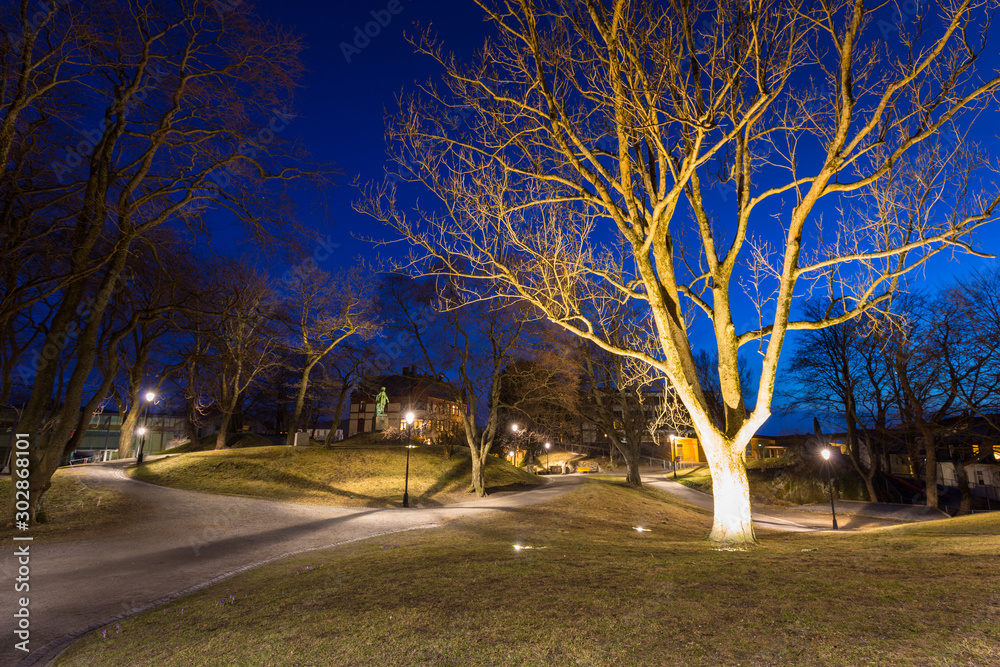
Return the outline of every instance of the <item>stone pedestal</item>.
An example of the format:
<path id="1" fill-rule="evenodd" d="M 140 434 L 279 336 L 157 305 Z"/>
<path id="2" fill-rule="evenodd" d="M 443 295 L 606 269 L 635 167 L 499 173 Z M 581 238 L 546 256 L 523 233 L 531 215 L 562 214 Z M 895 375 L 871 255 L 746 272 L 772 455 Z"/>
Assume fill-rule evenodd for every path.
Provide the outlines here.
<path id="1" fill-rule="evenodd" d="M 379 432 L 385 431 L 387 427 L 387 416 L 376 416 L 374 419 L 374 431 Z"/>

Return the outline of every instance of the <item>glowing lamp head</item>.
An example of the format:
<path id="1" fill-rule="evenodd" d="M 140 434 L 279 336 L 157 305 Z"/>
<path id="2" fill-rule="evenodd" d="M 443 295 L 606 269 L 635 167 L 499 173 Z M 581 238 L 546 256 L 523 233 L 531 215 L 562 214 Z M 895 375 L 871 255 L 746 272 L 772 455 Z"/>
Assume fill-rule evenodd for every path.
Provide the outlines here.
<path id="1" fill-rule="evenodd" d="M 140 427 L 136 430 L 137 434 L 141 436 L 145 434 L 147 430 L 146 427 Z"/>
<path id="2" fill-rule="evenodd" d="M 547 450 L 550 449 L 551 445 L 550 443 L 546 442 L 545 445 L 545 447 Z"/>
<path id="3" fill-rule="evenodd" d="M 406 415 L 406 422 L 408 425 L 412 425 L 415 417 L 413 412 L 408 412 Z"/>
<path id="4" fill-rule="evenodd" d="M 145 399 L 150 402 L 152 402 L 155 398 L 155 393 L 150 391 L 145 394 Z"/>
<path id="5" fill-rule="evenodd" d="M 516 433 L 518 431 L 519 427 L 517 424 L 513 424 L 511 427 L 513 432 L 515 432 Z"/>
<path id="6" fill-rule="evenodd" d="M 822 457 L 826 460 L 830 460 L 831 453 L 829 449 L 823 449 L 821 452 Z"/>

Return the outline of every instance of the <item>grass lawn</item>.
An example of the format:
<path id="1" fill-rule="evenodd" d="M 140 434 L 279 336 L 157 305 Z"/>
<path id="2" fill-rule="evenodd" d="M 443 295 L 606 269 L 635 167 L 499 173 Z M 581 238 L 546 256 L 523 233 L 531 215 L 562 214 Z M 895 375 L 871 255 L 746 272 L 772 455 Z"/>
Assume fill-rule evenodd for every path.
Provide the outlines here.
<path id="1" fill-rule="evenodd" d="M 268 438 L 252 433 L 232 433 L 227 436 L 227 445 L 231 448 L 242 448 L 266 446 L 272 446 L 273 442 Z M 169 454 L 186 453 L 192 451 L 215 450 L 217 439 L 216 433 L 201 437 L 193 448 L 190 441 L 156 453 L 161 454 Z"/>
<path id="2" fill-rule="evenodd" d="M 762 533 L 762 545 L 743 552 L 713 550 L 704 539 L 711 517 L 653 489 L 633 490 L 618 483 L 594 479 L 553 501 L 429 531 L 404 533 L 295 557 L 242 575 L 83 638 L 57 664 L 63 666 L 290 665 L 1000 665 L 1000 516 L 984 515 L 882 529 L 862 534 Z"/>
<path id="3" fill-rule="evenodd" d="M 403 447 L 386 446 L 348 447 L 295 447 L 277 446 L 188 453 L 152 461 L 133 471 L 135 479 L 166 486 L 218 494 L 247 496 L 287 501 L 345 506 L 385 507 L 398 506 L 404 490 L 406 451 Z M 458 450 L 448 459 L 442 447 L 422 446 L 410 450 L 409 491 L 411 504 L 430 506 L 470 500 L 471 461 L 468 450 Z M 487 466 L 487 487 L 492 491 L 528 488 L 545 481 L 492 456 Z"/>
<path id="4" fill-rule="evenodd" d="M 10 477 L 0 478 L 0 493 L 4 511 L 0 537 L 8 538 L 16 534 L 48 539 L 70 538 L 75 539 L 100 534 L 105 534 L 113 527 L 127 524 L 135 520 L 146 508 L 129 499 L 122 493 L 105 488 L 90 488 L 79 477 L 81 469 L 64 467 L 57 470 L 52 479 L 52 484 L 45 500 L 45 509 L 49 519 L 48 523 L 33 525 L 27 533 L 13 530 L 14 502 Z"/>

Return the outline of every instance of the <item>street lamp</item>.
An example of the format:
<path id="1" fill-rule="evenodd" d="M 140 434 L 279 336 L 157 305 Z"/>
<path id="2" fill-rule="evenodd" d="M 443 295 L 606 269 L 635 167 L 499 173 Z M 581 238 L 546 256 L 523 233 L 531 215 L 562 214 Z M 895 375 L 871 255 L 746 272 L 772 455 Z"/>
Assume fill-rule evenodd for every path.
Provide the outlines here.
<path id="1" fill-rule="evenodd" d="M 831 454 L 830 449 L 824 448 L 821 452 L 823 458 L 827 463 L 828 471 L 829 475 L 830 495 L 832 518 L 832 528 L 835 530 L 839 530 L 838 526 L 835 511 L 832 469 L 832 464 L 830 460 Z"/>
<path id="2" fill-rule="evenodd" d="M 414 413 L 409 411 L 406 415 L 407 429 L 408 438 L 406 446 L 406 469 L 404 485 L 404 491 L 402 505 L 405 509 L 409 507 L 408 490 L 408 475 L 409 463 L 412 435 L 412 428 L 414 420 Z"/>
<path id="3" fill-rule="evenodd" d="M 137 433 L 140 437 L 140 446 L 139 451 L 137 457 L 137 465 L 141 464 L 143 460 L 143 447 L 145 436 L 147 430 L 145 426 L 141 426 L 137 429 Z"/>
<path id="4" fill-rule="evenodd" d="M 514 442 L 514 449 L 512 457 L 512 465 L 516 466 L 516 458 L 518 449 L 516 439 Z M 516 436 L 520 427 L 516 423 L 511 426 L 512 430 Z"/>
<path id="5" fill-rule="evenodd" d="M 547 475 L 550 470 L 549 461 L 549 451 L 551 444 L 548 442 L 545 443 L 546 455 L 546 471 Z"/>
<path id="6" fill-rule="evenodd" d="M 146 404 L 142 419 L 143 426 L 139 428 L 138 432 L 141 437 L 139 449 L 136 464 L 140 466 L 143 462 L 144 455 L 143 451 L 144 447 L 145 434 L 147 430 L 145 426 L 146 420 L 150 404 L 155 400 L 156 396 L 154 392 L 150 391 L 145 394 Z"/>
<path id="7" fill-rule="evenodd" d="M 677 437 L 674 433 L 669 436 L 671 444 L 671 456 L 672 460 L 673 476 L 676 481 L 677 478 L 677 470 L 676 443 Z"/>

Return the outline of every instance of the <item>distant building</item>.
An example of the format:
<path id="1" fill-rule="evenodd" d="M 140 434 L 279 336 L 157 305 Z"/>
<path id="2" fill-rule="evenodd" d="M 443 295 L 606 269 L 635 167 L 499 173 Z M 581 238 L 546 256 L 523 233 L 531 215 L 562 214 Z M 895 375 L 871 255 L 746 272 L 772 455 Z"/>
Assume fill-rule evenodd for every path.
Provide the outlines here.
<path id="1" fill-rule="evenodd" d="M 408 412 L 414 412 L 413 435 L 434 443 L 440 438 L 458 433 L 462 428 L 459 404 L 454 399 L 456 390 L 440 377 L 420 374 L 412 367 L 404 367 L 401 374 L 373 377 L 362 383 L 364 388 L 352 391 L 347 437 L 379 430 L 407 430 L 405 418 Z M 383 386 L 388 399 L 384 429 L 376 429 L 376 400 Z"/>

